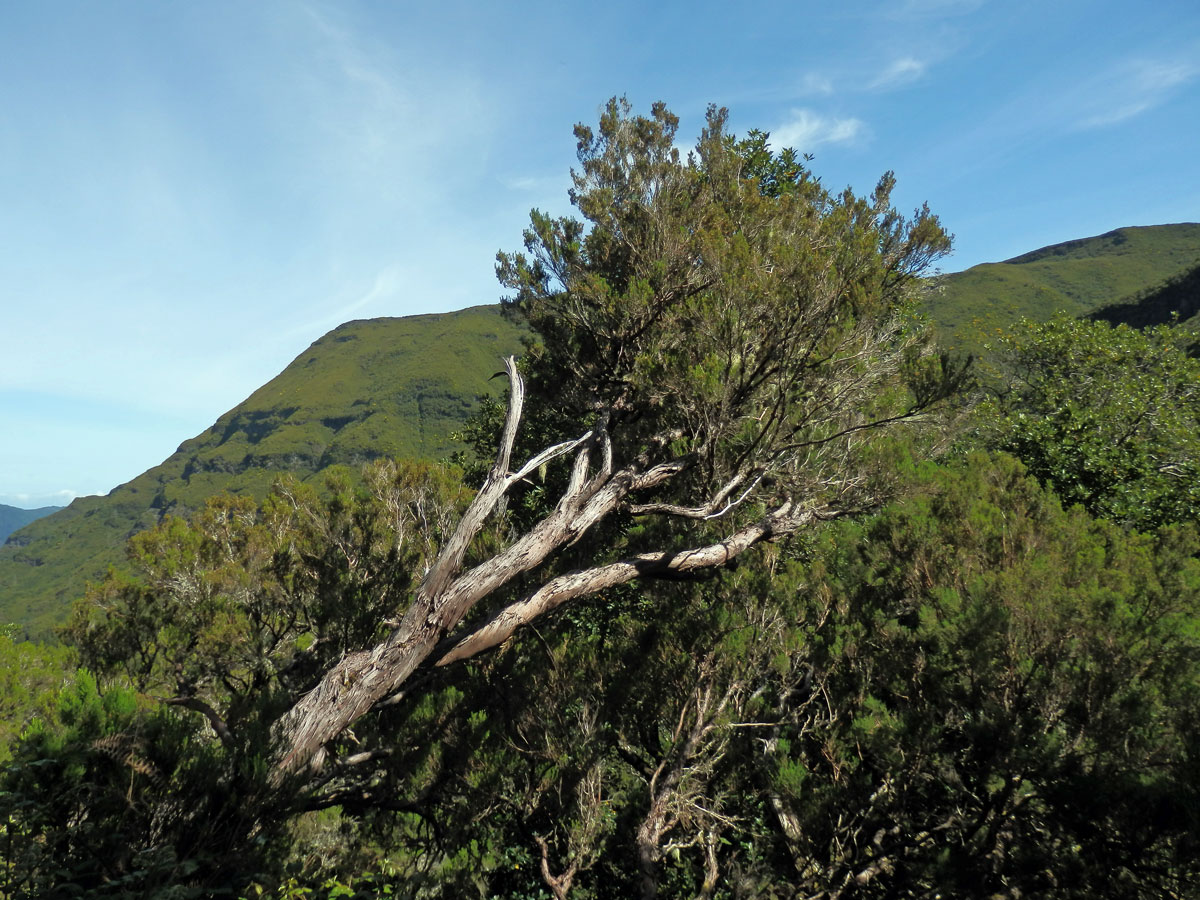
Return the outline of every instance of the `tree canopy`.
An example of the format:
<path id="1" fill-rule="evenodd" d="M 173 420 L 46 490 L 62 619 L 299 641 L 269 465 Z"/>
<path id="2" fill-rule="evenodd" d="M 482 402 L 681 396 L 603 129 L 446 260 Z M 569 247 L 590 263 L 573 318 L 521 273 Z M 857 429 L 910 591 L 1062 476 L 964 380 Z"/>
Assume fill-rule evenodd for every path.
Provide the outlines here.
<path id="1" fill-rule="evenodd" d="M 659 104 L 645 117 L 613 99 L 594 128 L 580 125 L 571 199 L 579 217 L 532 215 L 522 251 L 498 256 L 506 312 L 533 330 L 525 356 L 503 360 L 508 397 L 483 403 L 457 465 L 391 461 L 331 472 L 319 489 L 280 479 L 263 503 L 224 495 L 133 538 L 126 568 L 114 568 L 78 606 L 68 632 L 83 669 L 11 707 L 32 723 L 14 743 L 0 779 L 0 896 L 340 896 L 592 898 L 1194 897 L 1200 736 L 1190 714 L 1200 696 L 1200 551 L 1192 486 L 1196 371 L 1169 329 L 1141 334 L 1062 320 L 1017 336 L 967 434 L 952 429 L 943 411 L 967 375 L 935 350 L 917 310 L 922 278 L 950 241 L 928 209 L 904 217 L 890 206 L 891 174 L 867 197 L 828 191 L 793 150 L 773 151 L 767 134 L 730 135 L 724 111 L 712 108 L 694 151 L 678 150 L 676 117 Z M 0 667 L 15 685 L 47 681 L 34 651 L 0 640 Z"/>
<path id="2" fill-rule="evenodd" d="M 357 719 L 398 690 L 421 665 L 458 662 L 504 642 L 521 626 L 567 602 L 635 580 L 724 566 L 751 546 L 878 500 L 882 470 L 869 464 L 877 435 L 900 422 L 914 423 L 951 389 L 954 380 L 923 347 L 921 326 L 909 315 L 918 275 L 950 243 L 934 217 L 924 211 L 907 221 L 889 206 L 890 175 L 869 199 L 829 194 L 799 168 L 784 188 L 764 189 L 743 164 L 738 142 L 726 133 L 724 112 L 713 109 L 695 152 L 683 161 L 674 146 L 677 119 L 659 104 L 649 117 L 634 116 L 622 100 L 609 103 L 597 131 L 578 128 L 580 166 L 570 196 L 584 221 L 533 214 L 524 254 L 500 255 L 499 279 L 516 292 L 510 302 L 542 339 L 531 351 L 533 398 L 546 403 L 537 432 L 549 439 L 519 467 L 511 460 L 525 413 L 526 387 L 514 360 L 507 361 L 510 395 L 493 462 L 481 487 L 434 559 L 394 631 L 373 647 L 349 654 L 289 709 L 280 722 L 280 775 L 300 771 Z M 557 494 L 498 551 L 468 567 L 467 556 L 483 527 L 528 476 L 562 457 L 571 461 Z M 589 540 L 586 558 L 565 572 L 554 569 L 559 557 L 620 514 L 677 519 L 649 548 L 614 560 L 611 540 Z M 487 617 L 468 616 L 485 600 L 494 605 Z"/>
<path id="3" fill-rule="evenodd" d="M 1093 514 L 1140 529 L 1200 519 L 1200 361 L 1187 352 L 1198 336 L 1181 326 L 1159 325 L 1139 331 L 1126 326 L 1059 316 L 1044 324 L 1025 322 L 1000 335 L 996 370 L 990 381 L 991 396 L 981 411 L 985 440 L 1021 458 L 1034 476 L 1047 482 L 1066 503 L 1080 503 Z"/>

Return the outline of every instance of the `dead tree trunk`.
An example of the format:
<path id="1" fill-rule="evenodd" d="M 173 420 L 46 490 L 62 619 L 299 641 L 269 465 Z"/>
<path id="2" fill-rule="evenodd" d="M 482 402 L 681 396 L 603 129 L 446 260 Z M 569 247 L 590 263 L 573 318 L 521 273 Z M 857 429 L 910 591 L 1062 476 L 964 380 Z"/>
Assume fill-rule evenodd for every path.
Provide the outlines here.
<path id="1" fill-rule="evenodd" d="M 718 542 L 681 551 L 651 553 L 554 577 L 464 635 L 450 634 L 472 608 L 522 574 L 535 569 L 620 507 L 631 494 L 664 484 L 691 465 L 686 457 L 656 461 L 647 452 L 615 471 L 609 433 L 602 427 L 546 449 L 510 472 L 511 453 L 523 411 L 525 391 L 513 357 L 504 362 L 510 382 L 510 399 L 498 452 L 486 480 L 416 593 L 412 604 L 390 636 L 372 649 L 347 655 L 281 718 L 276 728 L 280 748 L 275 767 L 275 782 L 320 764 L 325 746 L 381 701 L 397 693 L 415 670 L 432 657 L 438 666 L 465 659 L 506 641 L 519 627 L 565 603 L 638 578 L 668 575 L 724 565 L 757 543 L 793 531 L 820 515 L 816 509 L 797 510 L 789 500 L 756 522 L 736 530 Z M 552 511 L 525 534 L 489 560 L 463 573 L 465 552 L 485 522 L 513 486 L 550 460 L 574 454 L 568 485 Z"/>

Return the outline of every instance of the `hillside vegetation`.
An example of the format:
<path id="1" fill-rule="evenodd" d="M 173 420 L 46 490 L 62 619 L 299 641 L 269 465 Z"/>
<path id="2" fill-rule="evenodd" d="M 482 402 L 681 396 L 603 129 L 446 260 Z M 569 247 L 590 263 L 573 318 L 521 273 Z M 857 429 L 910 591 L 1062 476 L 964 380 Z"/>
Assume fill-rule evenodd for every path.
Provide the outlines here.
<path id="1" fill-rule="evenodd" d="M 169 462 L 97 506 L 95 518 L 179 511 L 129 539 L 125 566 L 113 567 L 74 604 L 58 645 L 21 641 L 11 626 L 0 637 L 0 900 L 149 897 L 640 900 L 886 900 L 939 897 L 1200 900 L 1200 359 L 1188 352 L 1198 334 L 1174 324 L 1135 329 L 1064 312 L 1002 324 L 976 371 L 940 349 L 919 309 L 929 268 L 951 248 L 940 219 L 923 207 L 909 220 L 891 205 L 891 173 L 868 195 L 830 194 L 793 150 L 771 151 L 767 132 L 728 133 L 727 111 L 710 106 L 696 152 L 680 157 L 676 116 L 658 102 L 645 117 L 613 97 L 594 128 L 579 123 L 569 216 L 532 213 L 520 250 L 496 255 L 504 302 L 537 342 L 463 425 L 460 465 L 369 456 L 436 454 L 438 428 L 466 410 L 453 381 L 482 343 L 481 385 L 502 342 L 495 310 L 341 327 Z M 320 478 L 277 478 L 260 501 L 254 478 L 326 467 Z M 1015 264 L 1079 260 L 1082 245 Z M 238 485 L 193 509 L 189 492 Z"/>
<path id="2" fill-rule="evenodd" d="M 86 583 L 123 558 L 128 536 L 156 523 L 165 513 L 187 513 L 221 490 L 261 498 L 275 478 L 287 471 L 304 480 L 333 464 L 357 465 L 378 457 L 442 459 L 456 447 L 450 436 L 472 411 L 504 355 L 520 351 L 521 330 L 500 315 L 499 307 L 487 306 L 447 314 L 355 321 L 339 326 L 314 343 L 277 376 L 162 463 L 102 497 L 86 497 L 12 535 L 0 552 L 0 622 L 14 622 L 32 634 L 43 633 L 59 623 Z"/>
<path id="3" fill-rule="evenodd" d="M 1024 317 L 1044 321 L 1058 311 L 1079 317 L 1182 275 L 1200 264 L 1200 223 L 1120 228 L 1102 235 L 1052 245 L 999 263 L 986 263 L 938 279 L 939 290 L 929 300 L 929 310 L 947 344 L 966 350 L 977 349 L 984 335 Z"/>
<path id="4" fill-rule="evenodd" d="M 0 541 L 4 540 L 13 532 L 28 524 L 62 509 L 62 507 L 51 506 L 32 509 L 26 509 L 0 504 Z"/>
<path id="5" fill-rule="evenodd" d="M 521 332 L 492 305 L 445 314 L 344 323 L 317 341 L 277 376 L 162 463 L 104 496 L 77 499 L 71 506 L 16 533 L 0 551 L 0 622 L 12 622 L 37 635 L 59 624 L 86 583 L 123 558 L 127 537 L 158 522 L 166 512 L 182 513 L 198 508 L 206 497 L 224 491 L 261 498 L 278 475 L 289 471 L 306 480 L 332 464 L 357 465 L 378 457 L 439 459 L 455 449 L 449 435 L 463 424 L 505 354 L 519 351 Z M 1010 260 L 940 277 L 926 300 L 931 315 L 949 345 L 976 350 L 984 330 L 1007 325 L 1022 316 L 1045 321 L 1055 312 L 1103 317 L 1137 326 L 1165 321 L 1171 309 L 1194 315 L 1200 256 L 1200 223 L 1126 228 L 1037 250 Z"/>
<path id="6" fill-rule="evenodd" d="M 1116 303 L 1107 305 L 1090 314 L 1089 318 L 1116 324 L 1123 323 L 1136 328 L 1144 328 L 1167 324 L 1176 318 L 1183 325 L 1194 328 L 1200 327 L 1200 263 L 1183 273 Z"/>

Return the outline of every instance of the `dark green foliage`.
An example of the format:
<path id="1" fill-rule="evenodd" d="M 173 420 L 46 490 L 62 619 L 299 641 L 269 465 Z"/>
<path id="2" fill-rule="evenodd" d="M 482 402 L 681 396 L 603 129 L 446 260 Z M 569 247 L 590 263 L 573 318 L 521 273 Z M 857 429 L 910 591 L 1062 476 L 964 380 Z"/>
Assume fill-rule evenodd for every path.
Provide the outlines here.
<path id="1" fill-rule="evenodd" d="M 245 802 L 256 779 L 254 760 L 232 754 L 204 739 L 197 723 L 181 719 L 168 710 L 148 708 L 133 693 L 122 689 L 101 690 L 88 671 L 82 669 L 60 694 L 54 709 L 19 742 L 0 779 L 0 895 L 6 898 L 131 897 L 180 898 L 230 896 L 237 881 L 266 852 L 273 838 L 264 830 L 255 841 L 248 840 L 254 808 Z"/>
<path id="2" fill-rule="evenodd" d="M 55 725 L 39 726 L 19 747 L 7 790 L 26 873 L 60 859 L 82 884 L 97 848 L 122 884 L 210 891 L 280 872 L 285 833 L 305 874 L 266 895 L 295 897 L 303 884 L 367 883 L 409 897 L 550 896 L 541 865 L 576 898 L 645 896 L 820 897 L 850 884 L 858 897 L 965 896 L 1132 897 L 1184 896 L 1195 873 L 1200 736 L 1189 712 L 1200 699 L 1200 541 L 1191 525 L 1140 536 L 1061 505 L 1009 458 L 974 456 L 951 468 L 906 466 L 902 476 L 914 496 L 866 522 L 840 524 L 811 541 L 709 580 L 617 588 L 542 624 L 488 658 L 426 675 L 421 691 L 355 730 L 366 748 L 386 734 L 387 755 L 363 772 L 337 771 L 314 791 L 276 802 L 253 780 L 262 734 L 249 725 L 283 693 L 304 689 L 303 640 L 263 644 L 264 631 L 283 634 L 278 614 L 295 609 L 294 635 L 319 634 L 316 653 L 337 654 L 367 638 L 352 607 L 323 607 L 317 598 L 351 597 L 366 584 L 344 564 L 360 558 L 363 574 L 389 572 L 389 557 L 372 551 L 371 499 L 360 494 L 311 505 L 282 528 L 279 492 L 261 513 L 227 499 L 188 527 L 169 523 L 141 539 L 143 588 L 116 578 L 94 596 L 110 609 L 84 641 L 85 653 L 154 692 L 191 689 L 251 743 L 214 741 L 204 715 L 184 705 L 143 709 L 126 694 L 97 692 L 86 678 L 66 693 Z M 105 829 L 65 828 L 84 800 Z M 154 586 L 169 605 L 135 614 L 144 589 Z M 255 654 L 271 669 L 254 706 Z M 230 848 L 258 828 L 267 844 Z M 131 851 L 118 853 L 105 843 L 114 828 Z M 128 640 L 134 633 L 157 635 L 153 649 Z M 323 823 L 304 810 L 341 810 Z"/>
<path id="3" fill-rule="evenodd" d="M 839 524 L 793 559 L 786 552 L 703 583 L 671 582 L 599 597 L 456 675 L 451 728 L 438 727 L 438 777 L 419 781 L 421 814 L 436 826 L 443 858 L 474 858 L 473 878 L 444 868 L 442 883 L 421 882 L 429 896 L 536 896 L 547 887 L 540 864 L 575 897 L 807 897 L 1029 896 L 1070 898 L 1187 896 L 1197 875 L 1200 735 L 1190 713 L 1200 695 L 1200 541 L 1190 525 L 1142 537 L 1060 505 L 1010 458 L 974 456 L 951 468 L 909 468 L 912 497 L 867 522 Z M 390 833 L 399 857 L 422 853 L 429 839 L 403 829 Z M 396 732 L 411 734 L 419 716 Z"/>
<path id="4" fill-rule="evenodd" d="M 997 348 L 997 371 L 992 384 L 993 397 L 981 410 L 984 440 L 1021 458 L 1032 474 L 1052 487 L 1065 503 L 1080 503 L 1093 514 L 1144 530 L 1164 523 L 1200 520 L 1200 361 L 1187 355 L 1186 349 L 1198 336 L 1180 327 L 1159 326 L 1142 331 L 1060 316 L 1043 325 L 1023 324 L 1002 338 Z"/>
<path id="5" fill-rule="evenodd" d="M 849 704 L 831 726 L 811 734 L 798 760 L 810 773 L 795 801 L 798 814 L 824 806 L 827 824 L 848 810 L 856 819 L 858 872 L 875 864 L 881 897 L 896 879 L 914 894 L 922 884 L 947 896 L 1155 897 L 1186 888 L 1194 877 L 1196 830 L 1195 726 L 1187 714 L 1200 686 L 1200 548 L 1194 528 L 1164 531 L 1156 537 L 1135 537 L 1079 511 L 1065 512 L 1010 460 L 973 457 L 966 467 L 934 474 L 930 495 L 896 507 L 853 537 L 832 543 L 819 589 L 829 591 L 840 621 L 819 644 L 813 663 L 835 704 Z"/>

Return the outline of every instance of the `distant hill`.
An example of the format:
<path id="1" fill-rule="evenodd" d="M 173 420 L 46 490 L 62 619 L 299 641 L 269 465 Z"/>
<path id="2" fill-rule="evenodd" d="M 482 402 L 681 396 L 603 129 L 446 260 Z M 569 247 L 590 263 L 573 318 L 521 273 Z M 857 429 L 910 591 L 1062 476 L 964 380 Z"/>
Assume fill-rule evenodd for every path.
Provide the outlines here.
<path id="1" fill-rule="evenodd" d="M 986 263 L 938 279 L 938 289 L 928 300 L 929 311 L 950 346 L 975 350 L 986 333 L 1022 318 L 1044 319 L 1061 310 L 1078 317 L 1180 276 L 1200 264 L 1200 223 L 1183 224 L 1122 228 L 1097 236 L 1053 245 L 998 263 Z"/>
<path id="2" fill-rule="evenodd" d="M 122 561 L 126 539 L 168 513 L 187 513 L 221 490 L 260 496 L 282 471 L 308 480 L 333 463 L 356 465 L 380 456 L 441 458 L 454 449 L 449 435 L 463 423 L 505 354 L 519 352 L 522 333 L 492 305 L 448 314 L 348 322 L 321 338 L 277 376 L 162 463 L 103 497 L 87 497 L 16 532 L 0 550 L 0 623 L 16 622 L 38 635 L 61 622 L 69 605 L 109 564 Z M 1140 309 L 1167 302 L 1138 294 L 1152 287 L 1175 290 L 1200 263 L 1200 223 L 1123 229 L 1034 251 L 1002 263 L 986 264 L 938 279 L 928 299 L 928 310 L 950 344 L 970 348 L 978 344 L 981 325 L 1007 325 L 1022 315 L 1044 319 L 1060 308 L 1080 316 L 1126 298 Z"/>
<path id="3" fill-rule="evenodd" d="M 60 624 L 70 603 L 82 593 L 85 583 L 122 559 L 127 537 L 157 522 L 164 513 L 187 513 L 220 490 L 262 496 L 273 480 L 286 471 L 306 480 L 332 464 L 356 465 L 382 456 L 439 459 L 456 449 L 449 436 L 463 424 L 481 394 L 498 388 L 488 378 L 501 368 L 502 356 L 520 352 L 522 331 L 502 316 L 497 305 L 444 314 L 356 321 L 338 327 L 314 343 L 277 376 L 195 438 L 184 442 L 169 459 L 102 497 L 86 497 L 14 534 L 0 550 L 0 623 L 16 622 L 35 635 Z"/>
<path id="4" fill-rule="evenodd" d="M 34 509 L 24 509 L 0 504 L 0 541 L 4 541 L 9 535 L 35 520 L 46 516 L 63 508 L 64 507 L 51 506 Z"/>
<path id="5" fill-rule="evenodd" d="M 1192 268 L 1151 288 L 1139 292 L 1118 302 L 1101 307 L 1090 314 L 1089 318 L 1107 321 L 1113 324 L 1123 323 L 1136 328 L 1144 328 L 1168 323 L 1176 318 L 1181 324 L 1200 329 L 1200 262 Z"/>

